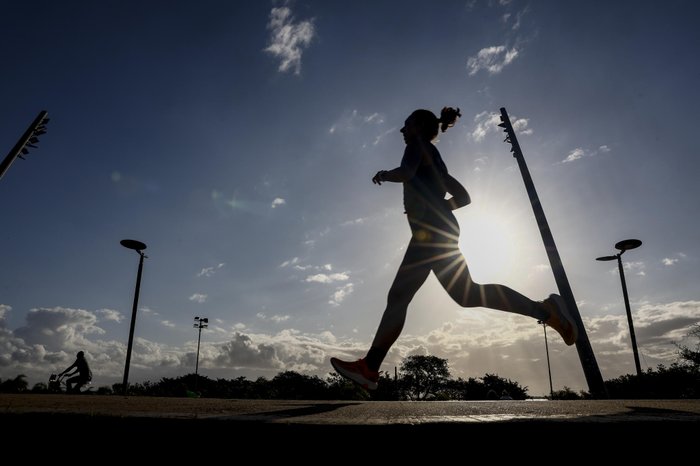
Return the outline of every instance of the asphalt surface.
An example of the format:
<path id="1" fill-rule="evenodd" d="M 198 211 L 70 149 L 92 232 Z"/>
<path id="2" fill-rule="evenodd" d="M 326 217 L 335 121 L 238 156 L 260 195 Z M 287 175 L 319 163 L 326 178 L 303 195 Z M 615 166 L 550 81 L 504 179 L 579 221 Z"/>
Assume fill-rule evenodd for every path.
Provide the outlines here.
<path id="1" fill-rule="evenodd" d="M 0 394 L 0 438 L 5 445 L 23 441 L 28 432 L 41 433 L 45 444 L 59 449 L 78 436 L 82 441 L 93 446 L 115 446 L 114 438 L 151 451 L 158 438 L 170 439 L 168 452 L 182 451 L 193 439 L 200 438 L 218 445 L 233 445 L 260 448 L 267 456 L 283 453 L 292 454 L 299 441 L 317 440 L 316 449 L 329 446 L 323 438 L 376 439 L 368 444 L 376 447 L 390 445 L 399 450 L 441 444 L 480 446 L 490 445 L 497 439 L 508 439 L 496 452 L 500 455 L 514 454 L 508 446 L 537 444 L 542 441 L 551 448 L 562 447 L 576 437 L 594 445 L 595 449 L 579 449 L 577 455 L 598 454 L 598 448 L 618 448 L 623 437 L 641 454 L 652 448 L 661 448 L 667 460 L 683 452 L 679 449 L 669 449 L 663 445 L 695 445 L 700 433 L 700 400 L 646 400 L 430 402 L 391 402 L 243 400 L 73 395 L 20 395 Z M 257 447 L 265 439 L 275 439 L 269 446 Z"/>

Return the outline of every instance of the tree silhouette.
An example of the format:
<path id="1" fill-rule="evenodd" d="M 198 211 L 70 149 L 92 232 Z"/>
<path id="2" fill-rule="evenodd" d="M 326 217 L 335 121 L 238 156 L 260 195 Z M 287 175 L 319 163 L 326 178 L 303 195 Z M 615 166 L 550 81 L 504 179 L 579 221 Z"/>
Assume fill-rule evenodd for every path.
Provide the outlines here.
<path id="1" fill-rule="evenodd" d="M 338 373 L 334 372 L 327 375 L 326 382 L 328 395 L 328 399 L 347 400 L 369 400 L 370 395 L 367 391 L 361 388 L 356 384 L 341 376 Z"/>
<path id="2" fill-rule="evenodd" d="M 700 323 L 696 323 L 691 328 L 687 336 L 698 339 L 694 349 L 684 345 L 680 344 L 677 345 L 679 349 L 679 357 L 682 362 L 689 364 L 698 368 L 700 368 Z"/>
<path id="3" fill-rule="evenodd" d="M 4 381 L 0 381 L 0 392 L 5 393 L 19 393 L 27 391 L 28 383 L 26 379 L 26 375 L 21 374 L 12 379 L 8 379 Z"/>
<path id="4" fill-rule="evenodd" d="M 405 358 L 400 368 L 402 375 L 402 385 L 403 391 L 408 398 L 412 400 L 423 400 L 436 397 L 440 389 L 442 389 L 450 376 L 447 360 L 434 356 L 413 355 Z"/>
<path id="5" fill-rule="evenodd" d="M 298 373 L 294 371 L 285 371 L 275 376 L 271 381 L 271 386 L 272 398 L 279 399 L 326 399 L 326 385 L 324 381 L 317 376 L 311 376 Z"/>

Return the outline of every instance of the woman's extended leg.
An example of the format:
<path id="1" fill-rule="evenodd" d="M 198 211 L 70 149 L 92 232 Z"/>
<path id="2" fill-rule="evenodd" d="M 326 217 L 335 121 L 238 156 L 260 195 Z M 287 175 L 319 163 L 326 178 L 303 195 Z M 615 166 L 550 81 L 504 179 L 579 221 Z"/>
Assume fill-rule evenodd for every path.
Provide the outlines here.
<path id="1" fill-rule="evenodd" d="M 484 307 L 529 316 L 541 320 L 547 319 L 551 312 L 540 302 L 534 301 L 506 286 L 498 284 L 478 284 L 472 280 L 466 260 L 459 250 L 456 242 L 452 247 L 454 252 L 451 256 L 435 262 L 433 269 L 439 281 L 454 301 L 464 307 Z"/>

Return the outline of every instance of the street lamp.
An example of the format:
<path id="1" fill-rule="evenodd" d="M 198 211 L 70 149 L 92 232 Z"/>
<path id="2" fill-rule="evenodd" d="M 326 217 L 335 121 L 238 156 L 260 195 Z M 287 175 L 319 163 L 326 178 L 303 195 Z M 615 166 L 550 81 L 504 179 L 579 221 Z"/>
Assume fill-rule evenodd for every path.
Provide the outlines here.
<path id="1" fill-rule="evenodd" d="M 549 378 L 550 392 L 550 398 L 553 399 L 553 390 L 551 370 L 549 353 L 548 350 L 548 345 L 546 327 L 547 326 L 545 322 L 541 320 L 538 320 L 537 323 L 543 325 L 544 333 L 545 345 L 547 361 Z"/>
<path id="2" fill-rule="evenodd" d="M 146 248 L 146 244 L 136 240 L 124 239 L 119 243 L 126 248 L 134 250 L 138 253 L 140 257 L 132 311 L 132 313 L 125 366 L 123 380 L 123 395 L 127 395 L 129 369 L 133 342 L 133 337 L 138 303 L 142 273 L 143 263 L 144 258 L 147 257 L 142 251 Z"/>
<path id="3" fill-rule="evenodd" d="M 628 295 L 621 256 L 625 251 L 637 248 L 643 243 L 637 239 L 626 239 L 615 244 L 615 248 L 621 251 L 615 255 L 598 257 L 596 260 L 601 261 L 608 261 L 617 260 L 623 293 L 630 333 L 631 340 L 637 375 L 641 377 L 642 373 L 638 352 L 636 338 L 634 330 Z"/>
<path id="4" fill-rule="evenodd" d="M 198 328 L 198 341 L 196 358 L 195 381 L 195 391 L 197 387 L 198 375 L 198 365 L 200 345 L 201 337 L 201 333 L 202 329 L 208 327 L 208 318 L 204 317 L 194 316 L 194 328 Z"/>

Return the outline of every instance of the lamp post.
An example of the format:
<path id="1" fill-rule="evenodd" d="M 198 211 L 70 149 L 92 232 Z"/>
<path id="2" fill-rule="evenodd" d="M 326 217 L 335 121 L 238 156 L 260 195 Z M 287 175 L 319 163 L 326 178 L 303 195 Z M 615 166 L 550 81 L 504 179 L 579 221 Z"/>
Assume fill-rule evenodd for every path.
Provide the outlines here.
<path id="1" fill-rule="evenodd" d="M 129 370 L 135 325 L 142 273 L 143 265 L 143 261 L 146 256 L 142 251 L 146 248 L 146 244 L 136 240 L 127 239 L 120 241 L 120 244 L 126 248 L 134 250 L 140 255 L 137 277 L 132 312 L 129 336 L 127 349 L 125 366 L 123 380 L 123 393 L 125 397 L 127 395 Z"/>
<path id="2" fill-rule="evenodd" d="M 551 370 L 549 353 L 548 350 L 548 345 L 546 327 L 547 326 L 544 321 L 538 320 L 537 323 L 543 325 L 545 345 L 547 361 L 549 379 L 550 393 L 550 398 L 553 399 L 553 390 Z"/>
<path id="3" fill-rule="evenodd" d="M 608 261 L 617 260 L 623 293 L 624 300 L 630 332 L 630 336 L 631 340 L 637 375 L 641 376 L 642 374 L 633 322 L 628 295 L 621 256 L 625 251 L 637 248 L 643 243 L 637 239 L 626 239 L 615 244 L 615 248 L 621 251 L 615 255 L 598 257 L 596 260 L 601 261 Z"/>
<path id="4" fill-rule="evenodd" d="M 201 333 L 202 329 L 208 327 L 208 318 L 204 317 L 194 316 L 194 328 L 198 328 L 198 341 L 196 357 L 195 380 L 195 392 L 197 388 L 198 376 L 198 365 L 200 345 L 201 337 Z"/>

